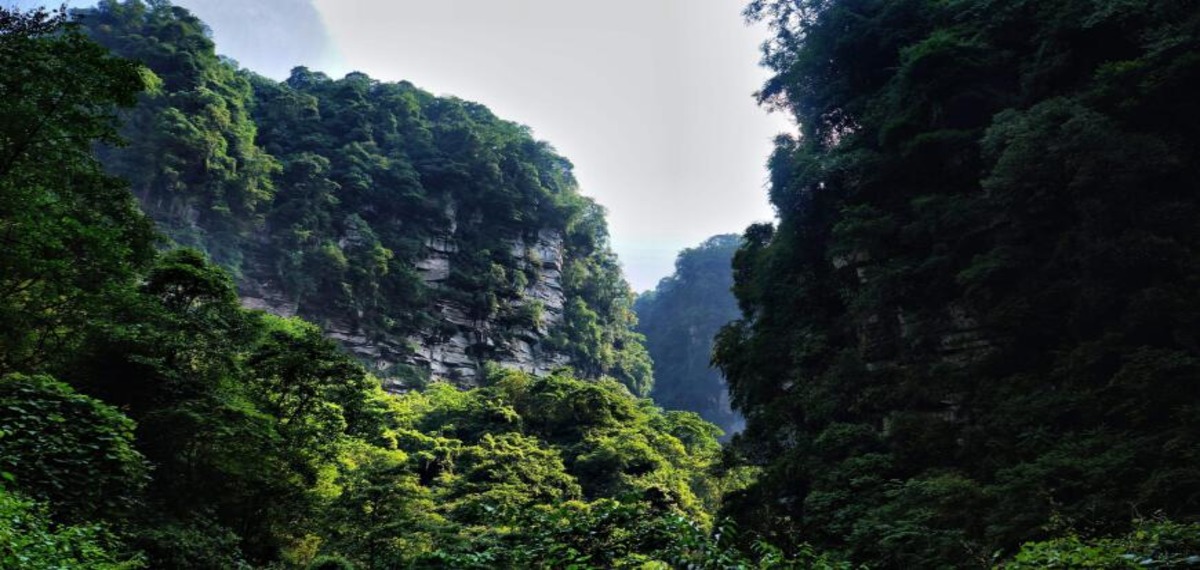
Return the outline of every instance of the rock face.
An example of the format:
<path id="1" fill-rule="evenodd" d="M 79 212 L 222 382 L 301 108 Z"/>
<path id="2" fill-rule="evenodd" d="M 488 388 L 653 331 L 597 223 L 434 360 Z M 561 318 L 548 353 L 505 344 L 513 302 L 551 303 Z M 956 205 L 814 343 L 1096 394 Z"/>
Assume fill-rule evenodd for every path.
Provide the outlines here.
<path id="1" fill-rule="evenodd" d="M 449 279 L 459 248 L 452 235 L 426 240 L 426 256 L 414 264 L 422 280 L 433 294 L 436 324 L 406 337 L 369 336 L 350 319 L 336 319 L 322 323 L 327 336 L 336 340 L 383 379 L 385 388 L 403 392 L 416 382 L 428 380 L 446 380 L 463 387 L 476 386 L 480 382 L 485 361 L 543 376 L 571 362 L 569 357 L 549 347 L 545 341 L 551 330 L 562 321 L 565 299 L 562 282 L 565 248 L 561 232 L 542 229 L 533 240 L 520 237 L 508 241 L 511 255 L 519 268 L 535 275 L 518 298 L 502 304 L 491 318 L 473 319 L 466 308 L 443 295 L 445 282 Z M 298 302 L 289 299 L 268 279 L 250 276 L 240 280 L 239 291 L 243 305 L 282 316 L 295 316 L 298 311 Z M 510 315 L 523 314 L 530 317 L 527 322 L 514 324 Z"/>
<path id="2" fill-rule="evenodd" d="M 950 303 L 943 310 L 943 314 L 931 325 L 936 332 L 939 360 L 945 364 L 961 367 L 977 361 L 987 355 L 995 346 L 966 308 L 959 304 Z M 859 352 L 869 369 L 895 366 L 903 350 L 903 342 L 912 336 L 912 328 L 902 308 L 897 307 L 890 311 L 868 314 L 858 320 Z M 863 287 L 868 285 L 878 276 L 878 271 L 869 255 L 863 252 L 854 252 L 847 256 L 836 257 L 832 260 L 833 270 L 844 273 L 846 282 Z"/>
<path id="3" fill-rule="evenodd" d="M 448 300 L 437 300 L 436 309 L 444 325 L 452 325 L 454 331 L 447 335 L 432 331 L 423 331 L 407 340 L 417 348 L 416 353 L 404 360 L 406 364 L 428 372 L 431 378 L 449 380 L 460 385 L 477 385 L 482 368 L 483 356 L 490 362 L 540 375 L 547 374 L 555 368 L 569 363 L 567 356 L 545 348 L 543 341 L 550 329 L 562 321 L 565 298 L 561 281 L 564 251 L 563 238 L 557 231 L 542 230 L 532 242 L 520 237 L 511 241 L 511 253 L 520 270 L 532 266 L 537 277 L 525 287 L 520 298 L 499 309 L 496 314 L 510 314 L 524 310 L 536 316 L 536 324 L 506 325 L 496 318 L 477 320 L 470 318 L 464 308 Z M 416 265 L 425 283 L 435 288 L 450 275 L 452 256 L 458 249 L 447 239 L 435 239 L 426 244 L 430 255 Z"/>
<path id="4" fill-rule="evenodd" d="M 96 149 L 110 174 L 127 179 L 146 212 L 174 244 L 199 249 L 235 277 L 246 306 L 312 321 L 396 386 L 419 384 L 431 378 L 448 378 L 468 386 L 478 380 L 483 362 L 543 372 L 571 359 L 585 378 L 613 377 L 641 395 L 652 385 L 651 367 L 628 310 L 631 297 L 609 244 L 603 209 L 580 191 L 570 162 L 525 126 L 498 117 L 483 105 L 453 97 L 438 97 L 407 82 L 382 82 L 355 71 L 338 80 L 300 66 L 282 83 L 246 72 L 217 57 L 210 42 L 179 44 L 175 26 L 185 12 L 155 9 L 163 20 L 146 27 L 138 17 L 112 19 L 98 13 L 80 23 L 122 57 L 146 61 L 165 83 L 122 117 L 129 146 Z M 157 55 L 165 45 L 198 63 L 184 69 Z M 196 88 L 212 96 L 209 105 L 190 105 Z"/>

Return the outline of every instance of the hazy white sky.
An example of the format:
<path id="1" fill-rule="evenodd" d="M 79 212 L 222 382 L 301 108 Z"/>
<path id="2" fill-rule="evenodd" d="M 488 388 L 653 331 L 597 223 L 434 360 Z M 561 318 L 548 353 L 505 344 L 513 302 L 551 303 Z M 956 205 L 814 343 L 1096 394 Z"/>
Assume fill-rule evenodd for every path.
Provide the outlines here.
<path id="1" fill-rule="evenodd" d="M 781 115 L 768 115 L 751 97 L 767 75 L 757 64 L 764 30 L 744 25 L 739 0 L 174 0 L 210 24 L 218 50 L 259 73 L 282 79 L 293 65 L 305 65 L 337 77 L 356 69 L 384 81 L 408 80 L 425 89 L 483 103 L 501 117 L 525 124 L 575 164 L 582 190 L 607 208 L 612 242 L 636 291 L 647 290 L 672 271 L 675 253 L 714 234 L 740 232 L 750 223 L 773 218 L 765 193 L 765 164 L 774 134 L 793 129 Z"/>

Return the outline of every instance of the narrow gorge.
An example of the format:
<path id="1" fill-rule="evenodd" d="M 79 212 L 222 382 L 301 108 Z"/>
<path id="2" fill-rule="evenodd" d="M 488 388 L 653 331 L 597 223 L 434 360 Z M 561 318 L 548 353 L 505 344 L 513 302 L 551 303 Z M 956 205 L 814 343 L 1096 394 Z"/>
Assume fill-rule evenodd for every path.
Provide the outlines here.
<path id="1" fill-rule="evenodd" d="M 309 24 L 337 15 L 388 66 L 332 77 L 304 66 L 267 78 L 219 54 L 210 25 L 168 0 L 101 0 L 85 9 L 0 6 L 0 570 L 243 570 L 542 569 L 951 570 L 1195 569 L 1200 562 L 1200 110 L 1200 3 L 1168 0 L 751 0 L 738 17 L 720 2 L 539 3 L 267 0 L 222 3 L 256 39 L 289 35 L 267 17 L 306 10 Z M 736 46 L 711 15 L 751 24 L 767 74 L 756 102 L 793 120 L 766 162 L 770 222 L 739 217 L 732 207 L 756 190 L 685 148 L 706 146 L 730 171 L 764 166 L 743 135 L 752 129 L 715 93 L 735 80 L 732 70 L 692 82 Z M 493 64 L 469 92 L 512 112 L 486 85 L 519 85 L 532 106 L 563 105 L 567 133 L 528 116 L 580 160 L 580 170 L 531 129 L 467 100 L 390 79 L 457 51 Z M 603 196 L 634 279 L 644 287 L 669 244 L 693 243 L 654 289 L 635 297 L 609 238 L 609 213 L 583 191 Z M 379 48 L 416 27 L 433 29 L 448 5 L 449 27 L 400 51 Z M 702 224 L 707 209 L 745 232 L 691 238 L 734 229 Z M 571 130 L 617 143 L 576 147 Z M 528 55 L 503 54 L 518 39 L 538 42 Z M 619 161 L 596 161 L 596 148 L 624 150 Z M 594 165 L 626 177 L 592 179 Z"/>

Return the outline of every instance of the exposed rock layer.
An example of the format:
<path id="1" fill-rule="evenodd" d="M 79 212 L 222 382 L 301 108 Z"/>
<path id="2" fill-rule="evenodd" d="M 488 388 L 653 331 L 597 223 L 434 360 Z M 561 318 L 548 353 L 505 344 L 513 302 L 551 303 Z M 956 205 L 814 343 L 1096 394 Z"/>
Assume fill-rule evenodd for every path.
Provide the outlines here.
<path id="1" fill-rule="evenodd" d="M 533 240 L 519 237 L 507 241 L 518 269 L 532 268 L 536 278 L 530 281 L 518 299 L 504 302 L 491 318 L 479 319 L 470 317 L 466 308 L 439 294 L 452 269 L 459 247 L 451 235 L 429 240 L 425 243 L 426 256 L 414 265 L 434 297 L 433 307 L 439 323 L 406 337 L 368 335 L 350 319 L 340 318 L 321 323 L 328 337 L 336 340 L 385 380 L 385 387 L 399 391 L 406 389 L 415 379 L 446 380 L 465 387 L 477 385 L 481 379 L 484 361 L 545 376 L 557 367 L 571 364 L 568 356 L 547 346 L 545 339 L 553 328 L 562 322 L 565 297 L 562 284 L 565 248 L 562 235 L 555 230 L 541 230 Z M 240 297 L 246 307 L 288 317 L 298 315 L 300 303 L 287 297 L 269 277 L 261 277 L 262 272 L 253 270 L 239 282 Z M 510 315 L 523 311 L 536 316 L 536 324 L 516 325 L 501 319 L 499 315 Z"/>

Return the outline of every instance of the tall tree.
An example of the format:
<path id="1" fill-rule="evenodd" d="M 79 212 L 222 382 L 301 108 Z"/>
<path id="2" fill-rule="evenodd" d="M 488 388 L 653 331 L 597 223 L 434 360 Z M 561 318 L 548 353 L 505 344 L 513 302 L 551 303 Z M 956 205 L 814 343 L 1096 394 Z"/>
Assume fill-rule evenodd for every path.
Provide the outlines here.
<path id="1" fill-rule="evenodd" d="M 116 286 L 127 284 L 152 256 L 154 234 L 123 181 L 106 174 L 91 152 L 95 141 L 117 143 L 116 109 L 133 105 L 146 83 L 144 69 L 132 62 L 116 58 L 90 41 L 59 12 L 29 11 L 0 8 L 0 151 L 0 323 L 0 373 L 40 370 L 50 358 L 71 350 L 80 326 L 106 309 Z"/>

